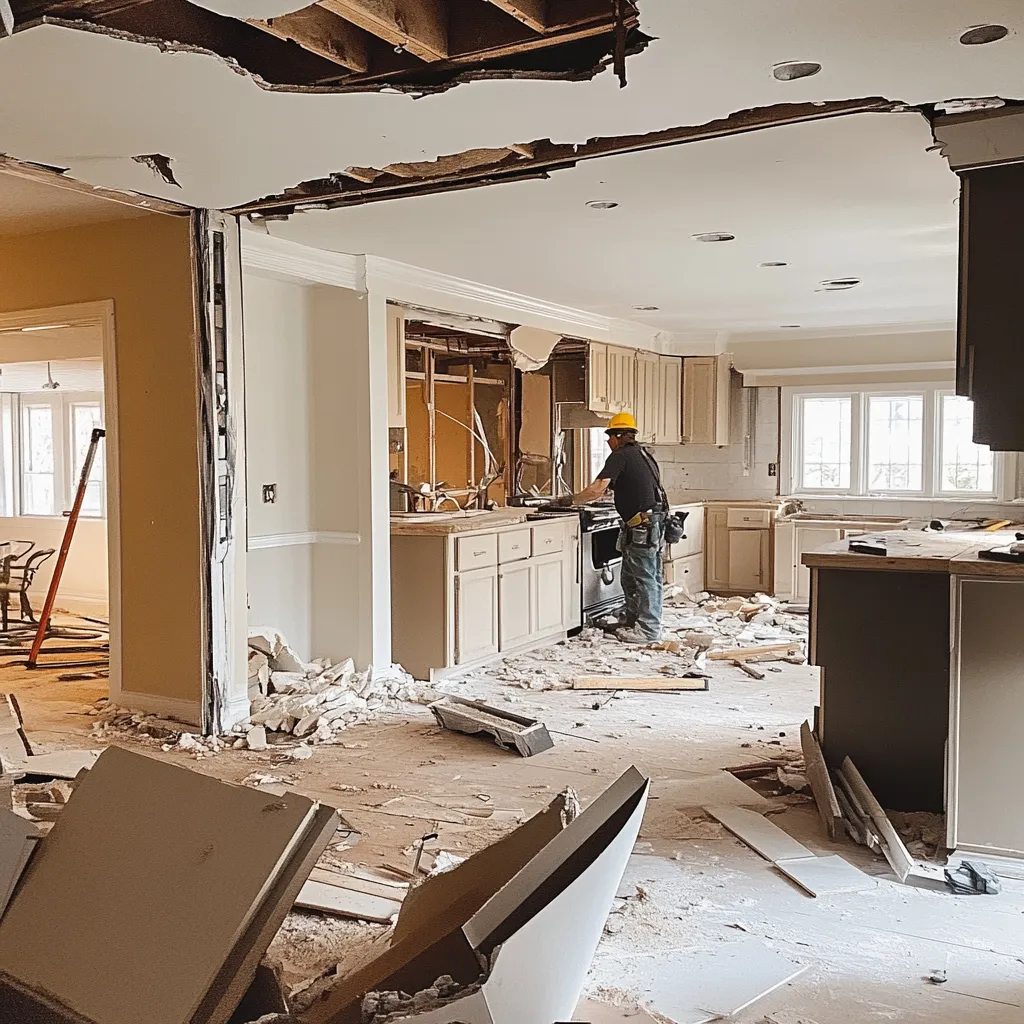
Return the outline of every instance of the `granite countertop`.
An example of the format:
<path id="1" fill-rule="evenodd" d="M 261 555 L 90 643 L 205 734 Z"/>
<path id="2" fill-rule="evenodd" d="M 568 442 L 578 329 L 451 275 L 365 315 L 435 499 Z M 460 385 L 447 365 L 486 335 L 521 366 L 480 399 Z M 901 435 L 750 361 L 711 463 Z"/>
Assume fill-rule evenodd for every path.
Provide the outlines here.
<path id="1" fill-rule="evenodd" d="M 530 511 L 526 508 L 504 508 L 491 511 L 476 511 L 425 513 L 392 513 L 391 518 L 391 535 L 444 535 L 486 531 L 526 522 Z"/>

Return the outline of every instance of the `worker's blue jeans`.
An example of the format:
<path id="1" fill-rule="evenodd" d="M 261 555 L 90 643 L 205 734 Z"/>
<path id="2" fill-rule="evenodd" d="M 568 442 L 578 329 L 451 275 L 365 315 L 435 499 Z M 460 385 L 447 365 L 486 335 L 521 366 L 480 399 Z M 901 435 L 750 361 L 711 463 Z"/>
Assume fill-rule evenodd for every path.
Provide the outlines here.
<path id="1" fill-rule="evenodd" d="M 636 531 L 624 526 L 620 536 L 620 549 L 622 554 L 621 581 L 625 598 L 625 622 L 652 640 L 660 640 L 662 631 L 663 561 L 665 517 L 663 513 L 652 513 L 646 545 L 638 542 L 643 536 Z"/>

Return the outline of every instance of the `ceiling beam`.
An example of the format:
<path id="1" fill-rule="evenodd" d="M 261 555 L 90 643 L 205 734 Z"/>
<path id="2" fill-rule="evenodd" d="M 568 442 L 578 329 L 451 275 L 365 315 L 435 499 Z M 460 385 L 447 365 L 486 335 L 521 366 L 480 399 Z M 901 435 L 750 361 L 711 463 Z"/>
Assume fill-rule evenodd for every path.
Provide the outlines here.
<path id="1" fill-rule="evenodd" d="M 446 0 L 319 0 L 320 6 L 394 46 L 399 46 L 423 60 L 432 62 L 446 59 L 449 55 L 448 42 L 449 9 Z M 458 4 L 468 0 L 456 0 Z"/>
<path id="2" fill-rule="evenodd" d="M 355 25 L 339 17 L 323 7 L 315 4 L 296 12 L 264 20 L 247 18 L 248 23 L 283 40 L 292 41 L 307 50 L 358 73 L 365 73 L 370 70 L 371 36 Z"/>
<path id="3" fill-rule="evenodd" d="M 548 24 L 548 0 L 490 0 L 491 3 L 535 31 L 544 33 Z"/>

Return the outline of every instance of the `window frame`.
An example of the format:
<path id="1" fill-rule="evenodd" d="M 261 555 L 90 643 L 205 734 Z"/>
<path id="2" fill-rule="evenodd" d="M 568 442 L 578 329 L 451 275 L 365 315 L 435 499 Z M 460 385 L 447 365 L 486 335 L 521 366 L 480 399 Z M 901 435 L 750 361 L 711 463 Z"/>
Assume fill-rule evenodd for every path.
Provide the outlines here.
<path id="1" fill-rule="evenodd" d="M 885 384 L 838 384 L 782 387 L 781 481 L 782 493 L 799 496 L 899 500 L 1006 502 L 1015 500 L 1017 461 L 1015 453 L 993 452 L 993 489 L 989 491 L 941 491 L 942 427 L 941 404 L 943 396 L 956 394 L 952 381 L 908 382 Z M 872 397 L 919 396 L 923 397 L 922 448 L 922 487 L 918 490 L 871 489 L 867 488 L 869 447 L 868 400 Z M 832 398 L 847 397 L 851 400 L 851 461 L 850 484 L 848 488 L 803 488 L 803 401 L 809 398 Z"/>

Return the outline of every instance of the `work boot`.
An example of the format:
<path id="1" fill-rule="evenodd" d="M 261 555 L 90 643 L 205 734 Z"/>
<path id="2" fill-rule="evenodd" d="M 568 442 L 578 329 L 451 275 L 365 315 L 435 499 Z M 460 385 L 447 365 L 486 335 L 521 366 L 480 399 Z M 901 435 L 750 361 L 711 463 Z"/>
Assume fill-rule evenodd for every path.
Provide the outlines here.
<path id="1" fill-rule="evenodd" d="M 635 626 L 618 629 L 615 634 L 619 641 L 627 644 L 645 646 L 658 642 L 660 636 L 648 636 L 642 632 Z"/>

